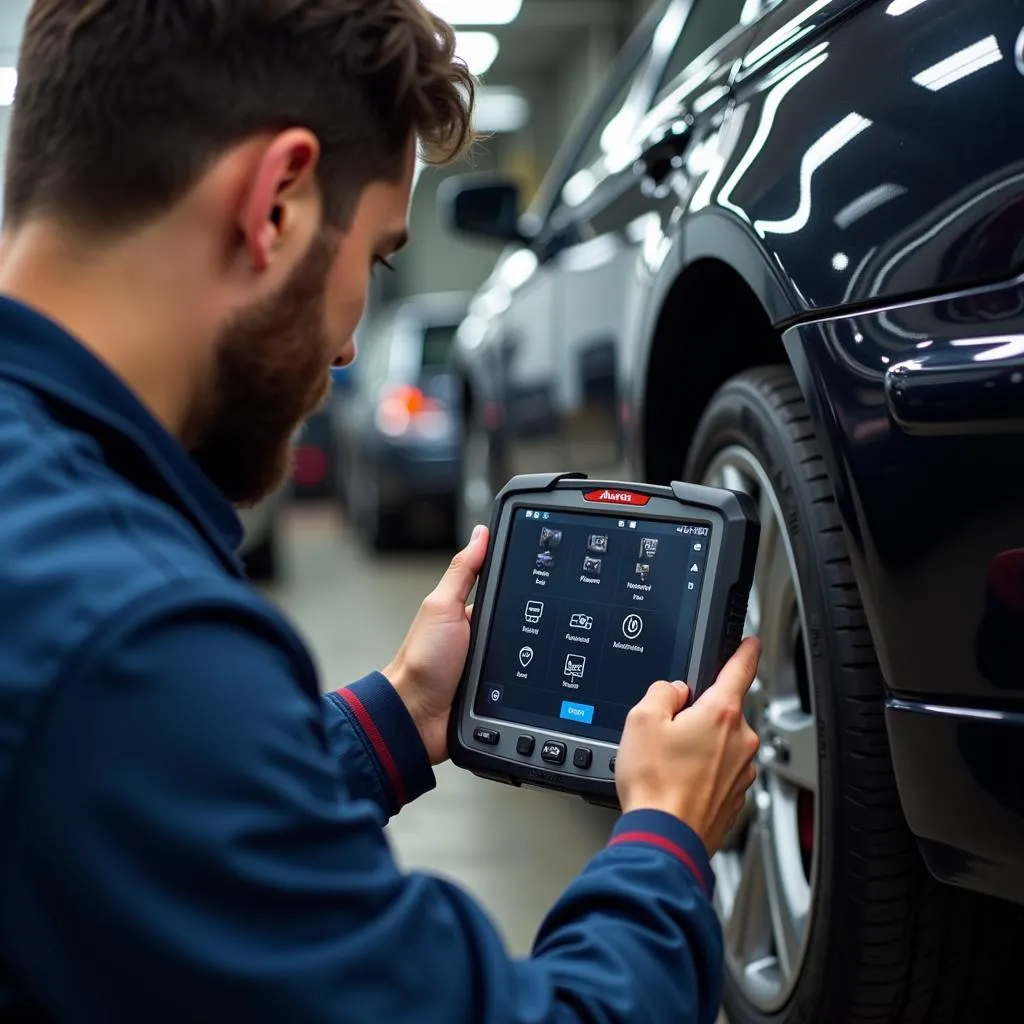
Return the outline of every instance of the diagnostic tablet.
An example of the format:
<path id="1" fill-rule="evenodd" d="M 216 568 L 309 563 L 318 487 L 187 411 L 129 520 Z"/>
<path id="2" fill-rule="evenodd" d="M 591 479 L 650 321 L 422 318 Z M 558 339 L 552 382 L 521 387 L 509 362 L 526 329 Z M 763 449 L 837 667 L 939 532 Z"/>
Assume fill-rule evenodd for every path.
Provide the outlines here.
<path id="1" fill-rule="evenodd" d="M 597 803 L 615 805 L 614 761 L 627 714 L 655 680 L 686 680 L 693 700 L 710 684 L 741 641 L 760 531 L 756 509 L 747 494 L 682 483 L 667 486 L 592 481 L 578 474 L 515 477 L 496 498 L 491 526 L 491 545 L 477 591 L 468 659 L 449 723 L 449 751 L 455 764 L 482 776 L 515 785 L 527 784 L 570 792 Z"/>

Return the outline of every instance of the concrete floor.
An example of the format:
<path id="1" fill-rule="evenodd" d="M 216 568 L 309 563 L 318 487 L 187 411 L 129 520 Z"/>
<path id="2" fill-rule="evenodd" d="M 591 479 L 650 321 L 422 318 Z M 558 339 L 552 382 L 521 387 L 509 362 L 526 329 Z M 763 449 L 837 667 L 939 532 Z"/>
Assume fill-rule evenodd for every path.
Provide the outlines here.
<path id="1" fill-rule="evenodd" d="M 527 955 L 541 920 L 570 881 L 605 842 L 615 816 L 574 798 L 529 791 L 520 791 L 478 779 L 448 765 L 437 770 L 438 788 L 401 812 L 388 828 L 397 859 L 405 867 L 450 877 L 472 892 L 491 915 L 513 955 Z M 383 558 L 368 555 L 329 506 L 301 506 L 289 512 L 286 535 L 284 580 L 270 591 L 304 634 L 320 666 L 324 688 L 337 688 L 387 663 L 400 644 L 418 606 L 447 566 L 445 555 L 405 553 Z"/>

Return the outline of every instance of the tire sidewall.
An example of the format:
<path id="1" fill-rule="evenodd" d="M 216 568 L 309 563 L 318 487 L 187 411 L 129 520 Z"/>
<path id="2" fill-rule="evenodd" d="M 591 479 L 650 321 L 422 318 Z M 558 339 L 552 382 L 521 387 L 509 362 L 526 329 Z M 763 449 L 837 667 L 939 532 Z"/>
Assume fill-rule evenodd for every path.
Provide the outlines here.
<path id="1" fill-rule="evenodd" d="M 735 444 L 750 450 L 768 474 L 782 514 L 784 528 L 790 542 L 804 604 L 805 638 L 819 748 L 819 792 L 815 894 L 808 927 L 808 945 L 797 985 L 788 1003 L 774 1014 L 765 1014 L 750 1007 L 738 986 L 726 971 L 725 1006 L 732 1024 L 823 1024 L 844 1001 L 835 967 L 846 924 L 840 892 L 843 823 L 841 819 L 842 793 L 840 742 L 833 686 L 836 659 L 834 626 L 829 608 L 825 570 L 817 551 L 812 498 L 796 463 L 793 444 L 786 437 L 786 425 L 778 422 L 765 398 L 751 385 L 738 381 L 727 384 L 711 403 L 694 436 L 686 466 L 686 480 L 701 481 L 717 453 Z"/>

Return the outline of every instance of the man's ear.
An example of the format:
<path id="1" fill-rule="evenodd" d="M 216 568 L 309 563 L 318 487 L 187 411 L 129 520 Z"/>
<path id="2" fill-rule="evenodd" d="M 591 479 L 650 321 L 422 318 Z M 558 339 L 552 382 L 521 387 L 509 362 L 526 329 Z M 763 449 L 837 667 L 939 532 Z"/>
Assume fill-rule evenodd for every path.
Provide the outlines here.
<path id="1" fill-rule="evenodd" d="M 255 270 L 261 272 L 267 270 L 275 252 L 287 241 L 302 233 L 308 219 L 310 236 L 319 220 L 319 196 L 316 179 L 316 170 L 320 153 L 319 142 L 314 134 L 305 129 L 295 128 L 281 133 L 273 138 L 263 151 L 243 203 L 240 226 Z"/>

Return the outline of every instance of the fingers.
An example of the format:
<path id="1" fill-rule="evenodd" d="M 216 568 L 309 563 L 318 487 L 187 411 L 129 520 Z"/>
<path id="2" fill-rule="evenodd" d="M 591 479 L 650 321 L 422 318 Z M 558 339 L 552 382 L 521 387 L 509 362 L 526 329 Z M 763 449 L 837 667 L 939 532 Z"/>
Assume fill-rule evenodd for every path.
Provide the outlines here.
<path id="1" fill-rule="evenodd" d="M 489 537 L 489 532 L 486 527 L 478 526 L 475 530 L 469 544 L 454 557 L 449 568 L 435 590 L 435 595 L 439 600 L 465 606 L 485 561 Z"/>
<path id="2" fill-rule="evenodd" d="M 753 637 L 747 637 L 723 668 L 714 684 L 706 691 L 705 695 L 714 692 L 719 696 L 742 703 L 756 675 L 761 650 L 760 641 Z"/>
<path id="3" fill-rule="evenodd" d="M 468 622 L 472 622 L 472 616 L 474 611 L 475 605 L 471 604 L 466 607 L 466 618 Z"/>
<path id="4" fill-rule="evenodd" d="M 643 699 L 637 706 L 637 710 L 645 712 L 663 718 L 673 718 L 685 707 L 689 692 L 688 688 L 685 683 L 671 683 L 660 681 L 652 685 Z"/>

